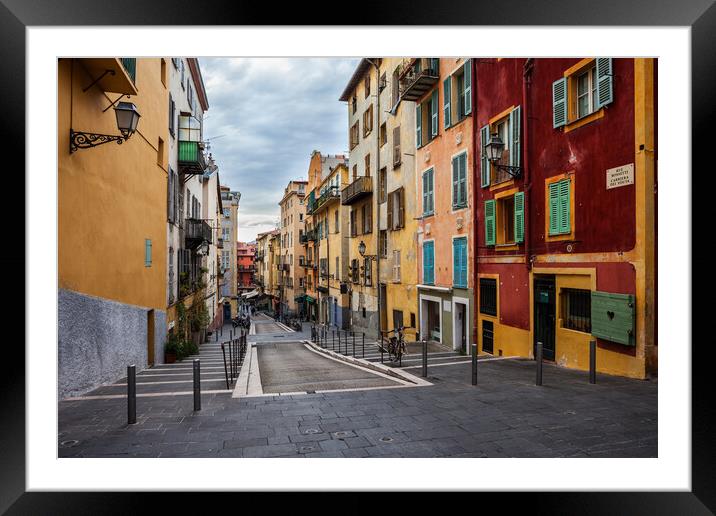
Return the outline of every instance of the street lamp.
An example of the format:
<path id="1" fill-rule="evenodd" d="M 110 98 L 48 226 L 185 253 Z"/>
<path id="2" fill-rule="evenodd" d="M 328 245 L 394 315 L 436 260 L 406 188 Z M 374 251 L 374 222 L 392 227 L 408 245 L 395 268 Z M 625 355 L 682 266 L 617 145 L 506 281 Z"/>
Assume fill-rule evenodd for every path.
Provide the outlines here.
<path id="1" fill-rule="evenodd" d="M 70 153 L 82 148 L 89 148 L 113 141 L 120 145 L 129 138 L 136 131 L 140 115 L 135 105 L 129 102 L 121 102 L 114 106 L 118 129 L 122 135 L 107 135 L 94 133 L 76 132 L 70 128 Z"/>
<path id="2" fill-rule="evenodd" d="M 502 158 L 505 146 L 505 145 L 498 133 L 493 133 L 490 137 L 490 139 L 485 148 L 487 155 L 489 161 L 495 165 L 499 169 L 504 170 L 512 177 L 517 178 L 521 176 L 521 167 L 517 166 L 505 165 L 498 163 Z"/>
<path id="3" fill-rule="evenodd" d="M 362 240 L 359 244 L 358 249 L 361 256 L 362 257 L 371 259 L 375 259 L 377 255 L 366 255 L 366 244 Z"/>

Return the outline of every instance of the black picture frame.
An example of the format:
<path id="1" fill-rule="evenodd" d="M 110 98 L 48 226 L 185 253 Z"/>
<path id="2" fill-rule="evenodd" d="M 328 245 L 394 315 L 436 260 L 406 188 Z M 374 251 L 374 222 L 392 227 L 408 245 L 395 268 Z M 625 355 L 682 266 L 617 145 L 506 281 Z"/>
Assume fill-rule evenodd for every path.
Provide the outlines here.
<path id="1" fill-rule="evenodd" d="M 586 19 L 591 26 L 682 26 L 691 28 L 692 48 L 692 170 L 713 171 L 713 164 L 705 161 L 713 142 L 707 141 L 716 108 L 716 6 L 713 0 L 624 0 L 607 4 L 590 0 L 559 0 L 548 3 L 524 0 L 502 0 L 498 2 L 456 1 L 448 4 L 423 0 L 401 1 L 386 5 L 372 0 L 349 12 L 339 12 L 335 5 L 323 7 L 304 3 L 285 4 L 259 3 L 246 4 L 224 0 L 207 0 L 192 3 L 181 0 L 126 0 L 120 3 L 101 0 L 0 0 L 0 75 L 2 87 L 2 142 L 12 162 L 6 160 L 5 181 L 17 203 L 25 203 L 25 177 L 15 171 L 25 169 L 25 65 L 25 30 L 28 26 L 97 25 L 282 25 L 302 21 L 311 25 L 346 23 L 358 25 L 583 25 Z M 14 329 L 16 334 L 6 336 L 0 395 L 0 514 L 91 514 L 144 512 L 158 495 L 126 493 L 25 493 L 25 380 L 24 325 L 27 315 L 20 293 L 25 292 L 24 278 L 12 270 L 28 272 L 25 263 L 25 246 L 14 241 L 1 260 L 6 268 L 6 292 L 12 292 L 17 315 L 3 314 L 7 329 Z M 716 410 L 708 380 L 713 359 L 713 337 L 699 340 L 685 331 L 681 347 L 698 342 L 692 349 L 692 492 L 592 492 L 582 493 L 476 494 L 479 505 L 496 501 L 505 509 L 524 504 L 537 514 L 710 514 L 716 511 L 716 456 L 712 428 Z M 161 500 L 163 513 L 178 507 L 187 508 L 188 497 L 174 494 Z M 692 303 L 693 321 L 707 321 L 709 304 Z M 693 257 L 693 265 L 707 267 L 706 259 Z M 408 496 L 395 501 L 405 510 Z M 17 207 L 12 213 L 25 213 L 25 205 Z M 694 195 L 705 195 L 704 189 L 694 188 Z M 46 324 L 54 324 L 54 315 L 48 315 Z M 219 509 L 223 497 L 214 499 Z"/>

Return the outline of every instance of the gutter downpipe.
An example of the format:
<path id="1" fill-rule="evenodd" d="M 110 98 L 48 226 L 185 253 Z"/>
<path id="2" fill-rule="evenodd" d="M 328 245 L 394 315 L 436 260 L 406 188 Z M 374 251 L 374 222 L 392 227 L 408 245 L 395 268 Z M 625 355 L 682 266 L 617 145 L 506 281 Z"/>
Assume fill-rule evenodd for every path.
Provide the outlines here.
<path id="1" fill-rule="evenodd" d="M 473 128 L 472 132 L 473 136 L 473 164 L 472 168 L 473 202 L 473 261 L 474 280 L 473 289 L 474 297 L 478 296 L 479 283 L 478 276 L 478 225 L 479 207 L 478 194 L 479 190 L 477 186 L 479 177 L 477 169 L 480 158 L 478 139 L 479 135 L 477 93 L 478 87 L 477 64 L 477 59 L 472 58 L 471 61 L 471 71 L 473 87 L 471 89 L 471 103 L 473 111 Z M 479 333 L 477 311 L 477 303 L 473 302 L 472 305 L 473 312 L 472 316 L 473 324 L 473 342 L 478 343 L 478 337 Z"/>
<path id="2" fill-rule="evenodd" d="M 524 234 L 525 246 L 525 261 L 528 274 L 532 267 L 530 219 L 530 213 L 529 209 L 530 203 L 531 182 L 529 156 L 529 133 L 528 90 L 531 85 L 531 75 L 534 64 L 534 58 L 528 58 L 525 63 L 523 69 L 522 102 L 523 107 L 522 112 L 523 119 L 522 123 L 523 131 L 523 152 L 524 190 L 524 214 L 525 236 Z"/>

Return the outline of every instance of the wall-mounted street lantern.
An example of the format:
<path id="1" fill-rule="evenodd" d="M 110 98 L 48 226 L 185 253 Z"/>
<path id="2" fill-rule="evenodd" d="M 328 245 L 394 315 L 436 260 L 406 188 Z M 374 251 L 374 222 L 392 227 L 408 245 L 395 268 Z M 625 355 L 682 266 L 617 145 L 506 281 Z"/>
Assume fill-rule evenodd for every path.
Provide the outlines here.
<path id="1" fill-rule="evenodd" d="M 70 153 L 82 148 L 89 148 L 113 141 L 121 144 L 128 139 L 136 130 L 140 116 L 135 105 L 129 102 L 121 102 L 115 107 L 114 107 L 117 121 L 117 125 L 121 135 L 109 135 L 81 132 L 70 130 Z"/>
<path id="2" fill-rule="evenodd" d="M 521 176 L 521 167 L 517 166 L 505 165 L 498 163 L 502 158 L 505 146 L 505 145 L 498 133 L 494 133 L 490 137 L 489 141 L 485 148 L 487 155 L 489 161 L 495 165 L 499 169 L 504 170 L 512 177 L 517 178 Z"/>
<path id="3" fill-rule="evenodd" d="M 366 250 L 366 244 L 361 240 L 358 247 L 359 252 L 361 256 L 362 257 L 366 258 L 375 259 L 377 255 L 367 255 L 365 254 Z"/>

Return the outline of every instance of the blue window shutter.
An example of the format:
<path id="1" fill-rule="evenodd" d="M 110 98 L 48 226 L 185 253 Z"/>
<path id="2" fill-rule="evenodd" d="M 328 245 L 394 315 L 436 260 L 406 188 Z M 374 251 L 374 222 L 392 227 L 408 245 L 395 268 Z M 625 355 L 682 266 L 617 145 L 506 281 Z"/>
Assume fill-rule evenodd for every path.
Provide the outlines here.
<path id="1" fill-rule="evenodd" d="M 556 128 L 566 125 L 568 116 L 567 111 L 568 106 L 567 103 L 567 78 L 563 78 L 554 82 L 552 87 L 553 97 L 553 127 Z"/>
<path id="2" fill-rule="evenodd" d="M 465 288 L 467 287 L 467 253 L 466 238 L 457 238 L 453 240 L 453 282 L 454 286 Z"/>
<path id="3" fill-rule="evenodd" d="M 452 159 L 452 206 L 454 210 L 459 204 L 459 194 L 458 190 L 459 180 L 459 168 L 457 156 Z"/>
<path id="4" fill-rule="evenodd" d="M 560 224 L 559 217 L 560 216 L 559 209 L 559 187 L 557 182 L 549 183 L 549 234 L 554 235 L 559 233 Z"/>
<path id="5" fill-rule="evenodd" d="M 460 244 L 458 239 L 453 239 L 453 285 L 457 286 L 460 285 L 461 277 L 461 267 L 460 248 Z"/>
<path id="6" fill-rule="evenodd" d="M 151 239 L 145 239 L 145 267 L 150 267 L 152 263 L 152 243 Z"/>
<path id="7" fill-rule="evenodd" d="M 416 108 L 416 147 L 421 147 L 422 143 L 422 105 L 417 103 Z"/>
<path id="8" fill-rule="evenodd" d="M 430 284 L 434 283 L 434 242 L 430 241 L 423 244 L 423 280 L 425 284 Z"/>
<path id="9" fill-rule="evenodd" d="M 430 67 L 432 71 L 439 75 L 439 58 L 431 58 L 430 61 Z"/>
<path id="10" fill-rule="evenodd" d="M 465 111 L 464 114 L 467 115 L 471 113 L 471 59 L 467 59 L 463 66 L 464 74 L 464 91 L 465 99 L 464 103 L 465 107 Z"/>
<path id="11" fill-rule="evenodd" d="M 443 81 L 443 91 L 444 125 L 445 129 L 449 128 L 451 124 L 451 77 L 449 77 Z"/>
<path id="12" fill-rule="evenodd" d="M 438 132 L 438 115 L 439 111 L 438 106 L 438 89 L 436 88 L 433 92 L 431 96 L 431 136 L 437 136 Z"/>
<path id="13" fill-rule="evenodd" d="M 467 206 L 467 165 L 466 163 L 468 154 L 464 153 L 458 156 L 459 172 L 459 181 L 458 190 L 459 194 L 460 202 L 462 206 Z"/>
<path id="14" fill-rule="evenodd" d="M 429 192 L 428 190 L 429 198 L 429 210 L 432 214 L 434 211 L 434 169 L 430 169 L 428 176 L 429 180 Z"/>
<path id="15" fill-rule="evenodd" d="M 489 125 L 486 125 L 481 128 L 481 141 L 480 145 L 481 153 L 481 187 L 486 187 L 490 185 L 490 166 L 485 147 L 488 142 L 489 138 Z"/>
<path id="16" fill-rule="evenodd" d="M 490 200 L 485 201 L 484 208 L 485 232 L 485 245 L 495 245 L 495 200 Z"/>
<path id="17" fill-rule="evenodd" d="M 521 147 L 520 143 L 521 141 L 520 137 L 521 133 L 521 110 L 520 106 L 518 106 L 510 112 L 509 119 L 510 130 L 511 132 L 510 136 L 511 140 L 510 145 L 510 153 L 509 157 L 511 166 L 521 166 Z"/>
<path id="18" fill-rule="evenodd" d="M 516 244 L 524 241 L 524 192 L 517 192 L 514 197 L 514 236 Z"/>
<path id="19" fill-rule="evenodd" d="M 429 207 L 429 194 L 430 188 L 429 179 L 430 171 L 423 172 L 423 214 L 427 214 L 431 211 Z"/>
<path id="20" fill-rule="evenodd" d="M 612 102 L 613 100 L 612 62 L 612 58 L 596 58 L 596 65 L 597 87 L 597 96 L 596 109 L 600 108 Z"/>

